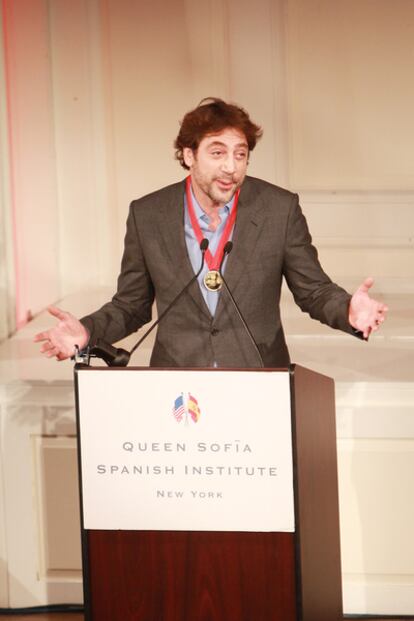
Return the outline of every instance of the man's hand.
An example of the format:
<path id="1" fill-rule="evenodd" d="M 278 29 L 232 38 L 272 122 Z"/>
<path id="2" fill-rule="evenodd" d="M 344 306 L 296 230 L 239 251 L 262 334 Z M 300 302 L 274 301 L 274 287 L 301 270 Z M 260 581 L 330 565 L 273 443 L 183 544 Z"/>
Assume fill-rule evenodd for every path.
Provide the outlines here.
<path id="1" fill-rule="evenodd" d="M 356 329 L 362 332 L 365 339 L 367 339 L 371 332 L 377 331 L 385 319 L 388 308 L 386 305 L 369 297 L 368 292 L 374 282 L 372 278 L 366 278 L 352 296 L 349 308 L 349 323 Z"/>
<path id="2" fill-rule="evenodd" d="M 49 313 L 60 321 L 54 327 L 46 331 L 37 334 L 34 339 L 35 342 L 43 342 L 40 351 L 50 358 L 55 356 L 57 360 L 64 360 L 74 355 L 75 351 L 75 345 L 78 345 L 79 349 L 83 349 L 87 344 L 89 339 L 89 335 L 86 329 L 79 320 L 68 312 L 66 312 L 51 305 L 48 309 Z"/>

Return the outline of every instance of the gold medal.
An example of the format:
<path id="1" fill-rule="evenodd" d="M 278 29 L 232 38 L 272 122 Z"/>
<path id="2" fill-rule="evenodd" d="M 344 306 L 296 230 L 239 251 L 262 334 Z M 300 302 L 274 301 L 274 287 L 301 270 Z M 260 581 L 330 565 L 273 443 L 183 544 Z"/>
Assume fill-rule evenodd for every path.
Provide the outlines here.
<path id="1" fill-rule="evenodd" d="M 220 290 L 222 286 L 222 279 L 218 270 L 209 270 L 205 275 L 203 280 L 205 287 L 209 290 L 214 292 Z"/>

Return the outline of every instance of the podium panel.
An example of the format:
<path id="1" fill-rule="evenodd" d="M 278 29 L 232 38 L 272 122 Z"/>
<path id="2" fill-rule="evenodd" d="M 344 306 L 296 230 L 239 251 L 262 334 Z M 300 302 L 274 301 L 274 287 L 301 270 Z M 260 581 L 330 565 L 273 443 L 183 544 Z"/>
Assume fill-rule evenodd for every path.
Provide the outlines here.
<path id="1" fill-rule="evenodd" d="M 170 370 L 75 367 L 76 380 L 86 621 L 334 621 L 342 619 L 333 381 L 297 366 L 289 370 Z"/>
<path id="2" fill-rule="evenodd" d="M 182 371 L 161 372 L 151 369 L 106 373 L 105 382 L 100 369 L 92 369 L 78 376 L 80 411 L 79 428 L 82 441 L 82 488 L 84 527 L 89 530 L 158 530 L 294 532 L 293 474 L 290 387 L 288 372 L 246 373 L 231 371 Z"/>

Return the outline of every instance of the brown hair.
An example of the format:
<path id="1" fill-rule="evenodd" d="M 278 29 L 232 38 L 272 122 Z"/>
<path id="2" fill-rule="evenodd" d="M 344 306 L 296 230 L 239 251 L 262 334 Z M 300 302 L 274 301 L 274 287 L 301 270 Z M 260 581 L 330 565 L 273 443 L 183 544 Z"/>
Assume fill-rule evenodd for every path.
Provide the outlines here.
<path id="1" fill-rule="evenodd" d="M 202 100 L 195 109 L 187 113 L 182 120 L 179 133 L 174 143 L 175 151 L 175 157 L 186 170 L 189 167 L 184 163 L 183 150 L 186 147 L 196 151 L 202 139 L 207 135 L 218 133 L 227 128 L 233 128 L 238 130 L 244 134 L 250 151 L 252 151 L 263 132 L 261 127 L 252 122 L 244 109 L 233 104 L 229 104 L 220 99 L 210 97 Z"/>

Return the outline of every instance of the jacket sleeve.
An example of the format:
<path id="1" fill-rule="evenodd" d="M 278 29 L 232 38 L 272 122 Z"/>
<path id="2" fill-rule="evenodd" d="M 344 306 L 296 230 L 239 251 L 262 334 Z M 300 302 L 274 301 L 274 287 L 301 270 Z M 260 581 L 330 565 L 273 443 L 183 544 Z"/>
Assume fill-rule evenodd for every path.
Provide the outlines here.
<path id="1" fill-rule="evenodd" d="M 286 232 L 283 273 L 296 302 L 302 310 L 308 313 L 313 318 L 333 327 L 354 335 L 359 336 L 349 323 L 348 313 L 351 296 L 348 292 L 331 281 L 320 265 L 316 248 L 313 246 L 307 223 L 299 204 L 297 194 L 292 195 L 292 202 Z"/>
<path id="2" fill-rule="evenodd" d="M 140 241 L 139 231 L 137 226 L 134 201 L 130 207 L 127 223 L 123 256 L 121 264 L 121 272 L 118 278 L 117 291 L 112 300 L 93 313 L 84 317 L 80 320 L 90 334 L 89 345 L 93 346 L 98 338 L 102 338 L 109 343 L 113 343 L 136 331 L 143 325 L 151 320 L 151 311 L 154 298 L 154 288 L 146 264 Z"/>

